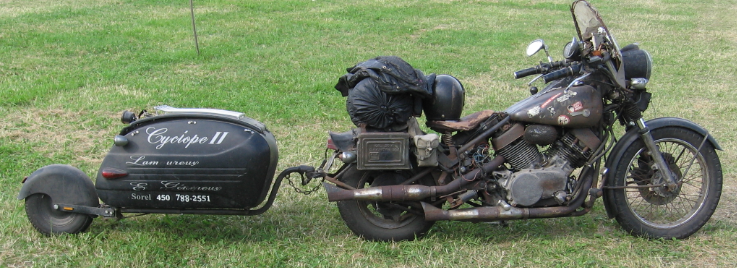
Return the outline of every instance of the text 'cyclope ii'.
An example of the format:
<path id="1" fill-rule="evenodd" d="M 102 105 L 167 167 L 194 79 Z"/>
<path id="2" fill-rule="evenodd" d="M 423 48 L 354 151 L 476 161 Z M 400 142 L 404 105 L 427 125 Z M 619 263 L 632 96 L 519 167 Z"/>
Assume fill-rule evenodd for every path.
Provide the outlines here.
<path id="1" fill-rule="evenodd" d="M 217 132 L 211 137 L 202 137 L 196 134 L 192 135 L 187 134 L 190 131 L 185 131 L 179 135 L 166 135 L 168 131 L 168 128 L 160 128 L 150 127 L 146 129 L 147 136 L 148 134 L 147 141 L 151 144 L 157 144 L 156 149 L 161 149 L 167 144 L 184 144 L 184 148 L 189 148 L 190 145 L 195 144 L 210 144 L 208 145 L 221 144 L 224 140 L 229 132 Z"/>

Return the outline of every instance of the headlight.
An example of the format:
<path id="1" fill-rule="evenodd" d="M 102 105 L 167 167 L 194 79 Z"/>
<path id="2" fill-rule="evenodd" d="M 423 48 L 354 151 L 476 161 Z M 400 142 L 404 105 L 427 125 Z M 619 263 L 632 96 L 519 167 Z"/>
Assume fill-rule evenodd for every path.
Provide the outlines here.
<path id="1" fill-rule="evenodd" d="M 649 80 L 651 75 L 652 67 L 653 64 L 651 56 L 647 51 L 640 49 L 634 49 L 628 50 L 622 52 L 623 61 L 625 73 L 625 79 L 629 80 L 633 78 L 644 78 Z"/>

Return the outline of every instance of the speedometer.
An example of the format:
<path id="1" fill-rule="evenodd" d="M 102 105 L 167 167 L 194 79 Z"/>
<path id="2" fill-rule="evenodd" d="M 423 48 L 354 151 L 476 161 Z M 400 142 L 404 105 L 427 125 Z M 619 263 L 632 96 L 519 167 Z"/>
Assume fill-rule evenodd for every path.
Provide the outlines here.
<path id="1" fill-rule="evenodd" d="M 576 61 L 580 59 L 580 54 L 581 54 L 578 40 L 574 37 L 570 42 L 566 44 L 563 50 L 563 57 L 567 59 Z"/>

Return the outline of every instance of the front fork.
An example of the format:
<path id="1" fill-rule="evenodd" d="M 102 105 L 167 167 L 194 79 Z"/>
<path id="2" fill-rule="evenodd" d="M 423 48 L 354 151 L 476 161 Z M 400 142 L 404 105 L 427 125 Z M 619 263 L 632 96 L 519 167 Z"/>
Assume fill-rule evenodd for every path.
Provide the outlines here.
<path id="1" fill-rule="evenodd" d="M 677 189 L 678 183 L 672 172 L 671 172 L 669 167 L 652 136 L 650 130 L 647 126 L 643 118 L 639 118 L 636 122 L 637 127 L 639 128 L 639 132 L 644 142 L 652 157 L 655 161 L 655 166 L 657 170 L 661 171 L 662 176 L 665 178 L 666 186 L 669 189 Z"/>

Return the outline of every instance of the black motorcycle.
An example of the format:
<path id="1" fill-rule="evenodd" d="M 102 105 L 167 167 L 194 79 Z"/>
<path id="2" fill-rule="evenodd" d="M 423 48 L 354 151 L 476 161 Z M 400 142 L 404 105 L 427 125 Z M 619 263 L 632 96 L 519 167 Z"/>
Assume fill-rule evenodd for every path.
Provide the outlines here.
<path id="1" fill-rule="evenodd" d="M 649 106 L 651 95 L 646 88 L 652 67 L 651 55 L 634 43 L 620 48 L 598 13 L 588 2 L 578 0 L 570 6 L 578 36 L 565 46 L 562 61 L 553 61 L 548 53 L 548 62 L 514 73 L 515 79 L 538 74 L 529 85 L 541 78 L 547 85 L 541 90 L 531 86 L 532 95 L 501 112 L 482 111 L 460 118 L 464 101 L 464 89 L 458 80 L 449 75 L 426 76 L 414 74 L 388 58 L 379 58 L 355 65 L 336 87 L 347 96 L 347 109 L 358 129 L 343 133 L 332 133 L 328 141 L 329 155 L 318 171 L 327 173 L 324 177 L 329 200 L 336 201 L 343 220 L 354 233 L 369 240 L 410 240 L 422 237 L 438 219 L 476 222 L 576 216 L 588 214 L 597 198 L 603 197 L 607 215 L 615 218 L 626 231 L 634 235 L 652 238 L 685 238 L 697 231 L 709 220 L 719 202 L 722 185 L 722 171 L 716 150 L 721 150 L 715 139 L 703 128 L 688 120 L 677 118 L 658 118 L 645 121 L 642 114 Z M 426 126 L 439 134 L 425 134 L 410 114 L 416 106 L 421 106 L 427 120 Z M 535 40 L 527 48 L 528 57 L 548 48 L 542 40 Z M 403 83 L 418 85 L 416 90 L 397 91 Z M 617 123 L 624 125 L 625 133 L 618 137 L 613 131 Z M 336 168 L 336 159 L 344 163 Z"/>

